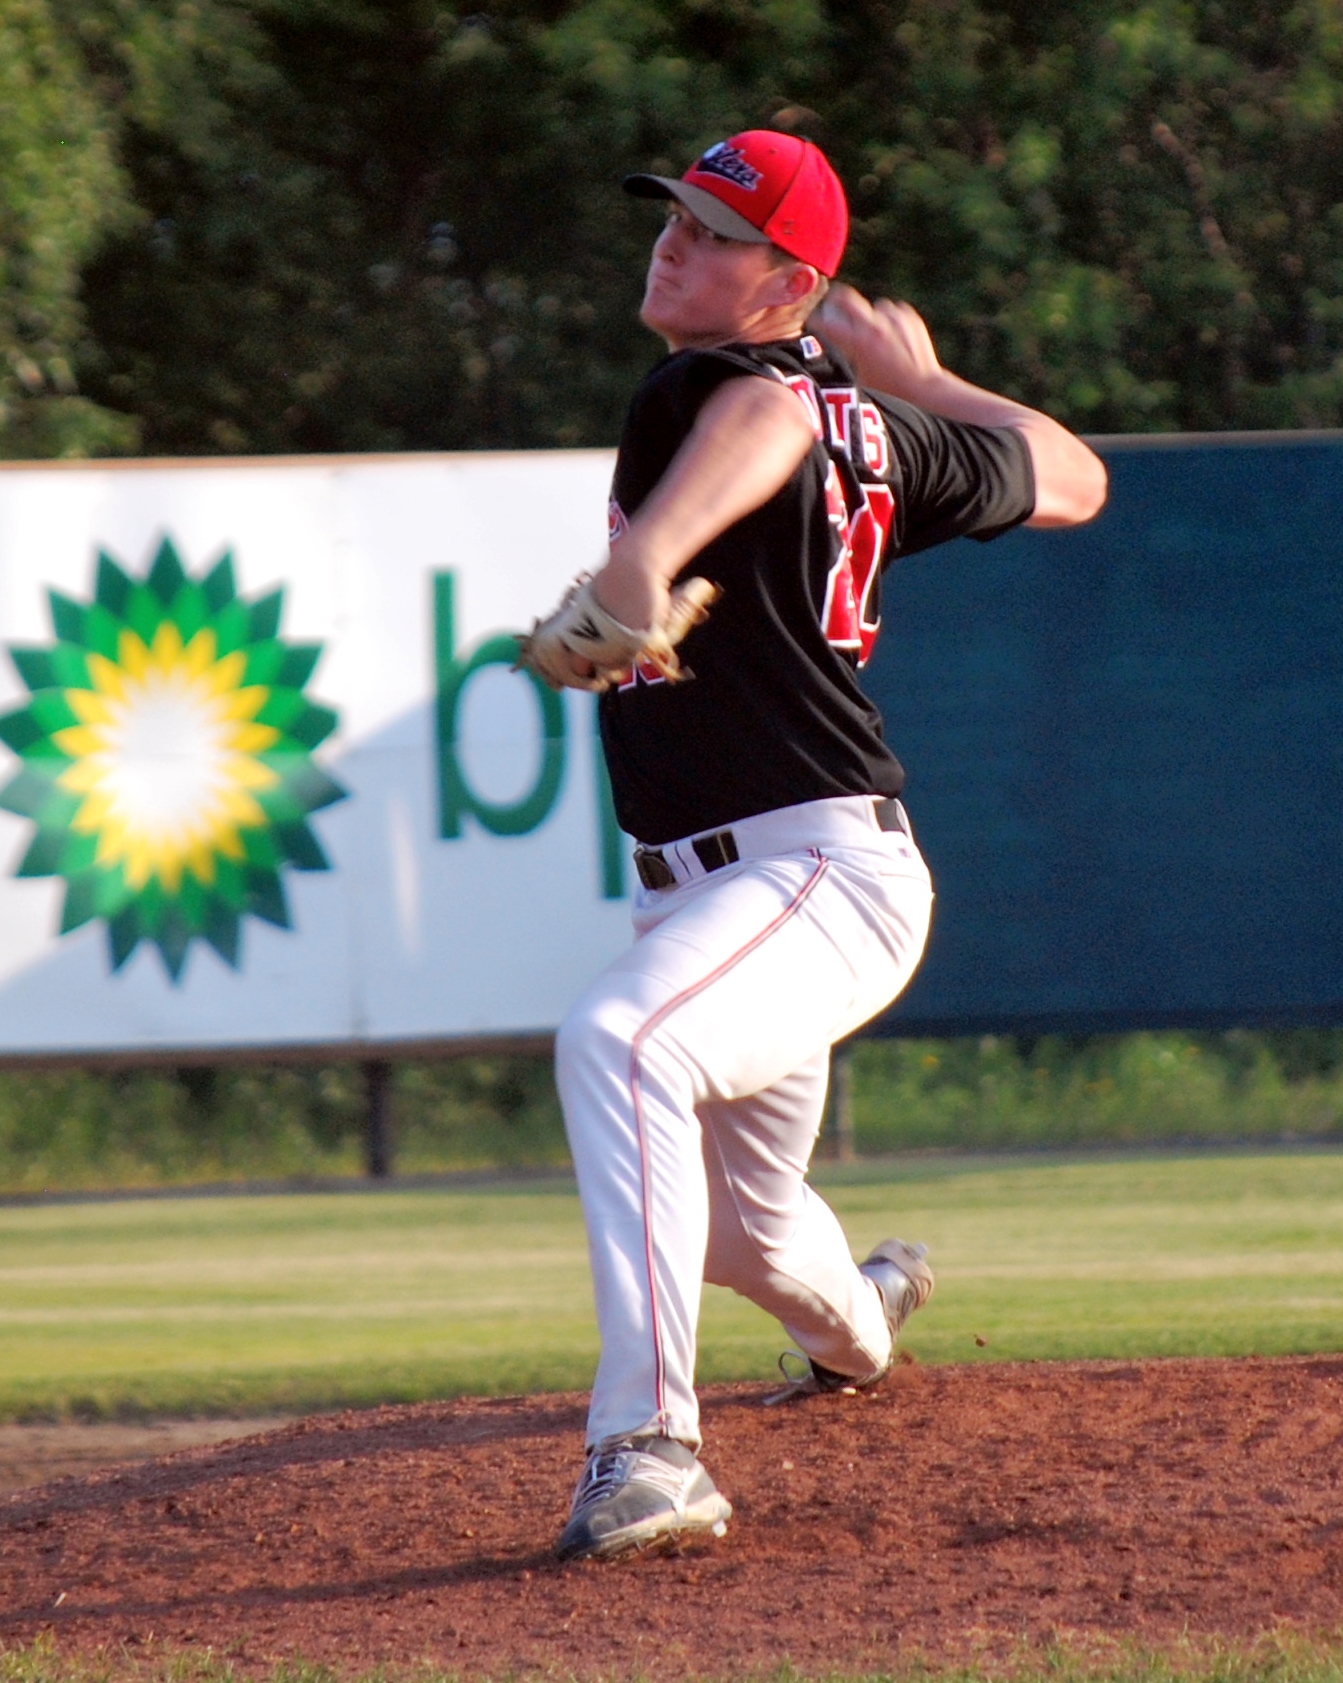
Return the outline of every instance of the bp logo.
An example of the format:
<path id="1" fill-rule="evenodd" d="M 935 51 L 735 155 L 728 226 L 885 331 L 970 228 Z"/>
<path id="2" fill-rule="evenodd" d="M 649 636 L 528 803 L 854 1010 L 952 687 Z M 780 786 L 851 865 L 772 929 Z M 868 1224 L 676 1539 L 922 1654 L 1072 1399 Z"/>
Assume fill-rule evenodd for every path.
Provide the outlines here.
<path id="1" fill-rule="evenodd" d="M 156 945 L 172 981 L 179 981 L 192 940 L 204 939 L 234 968 L 239 963 L 240 923 L 249 914 L 279 927 L 290 927 L 281 869 L 325 870 L 330 867 L 306 817 L 346 794 L 310 757 L 338 722 L 334 713 L 302 694 L 321 652 L 321 645 L 287 645 L 278 638 L 283 591 L 249 601 L 238 597 L 229 553 L 200 578 L 188 577 L 170 540 L 164 539 L 145 578 L 133 579 L 107 554 L 99 554 L 95 598 L 84 604 L 50 591 L 54 644 L 8 651 L 31 696 L 26 706 L 0 719 L 0 739 L 20 757 L 21 767 L 0 793 L 0 807 L 32 820 L 36 828 L 17 875 L 65 879 L 62 934 L 99 918 L 108 928 L 112 969 L 121 968 L 142 940 Z"/>

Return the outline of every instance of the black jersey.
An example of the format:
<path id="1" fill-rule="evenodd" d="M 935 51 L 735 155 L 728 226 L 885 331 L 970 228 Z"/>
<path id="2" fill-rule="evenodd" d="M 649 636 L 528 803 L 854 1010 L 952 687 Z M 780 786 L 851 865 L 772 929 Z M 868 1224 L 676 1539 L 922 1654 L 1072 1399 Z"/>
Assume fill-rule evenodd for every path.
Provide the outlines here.
<path id="1" fill-rule="evenodd" d="M 856 680 L 880 626 L 880 570 L 894 558 L 964 534 L 988 540 L 1026 519 L 1035 507 L 1030 450 L 1017 430 L 951 422 L 889 396 L 858 388 L 845 365 L 812 337 L 672 354 L 647 375 L 631 402 L 615 468 L 610 512 L 613 542 L 664 474 L 708 397 L 726 379 L 749 376 L 784 380 L 809 409 L 817 442 L 779 493 L 706 546 L 679 576 L 705 575 L 724 591 L 706 622 L 690 631 L 679 651 L 694 679 L 671 685 L 652 669 L 638 669 L 600 699 L 601 732 L 620 826 L 643 842 L 657 844 L 808 800 L 855 794 L 898 795 L 904 783 L 903 769 L 883 740 L 880 716 Z"/>

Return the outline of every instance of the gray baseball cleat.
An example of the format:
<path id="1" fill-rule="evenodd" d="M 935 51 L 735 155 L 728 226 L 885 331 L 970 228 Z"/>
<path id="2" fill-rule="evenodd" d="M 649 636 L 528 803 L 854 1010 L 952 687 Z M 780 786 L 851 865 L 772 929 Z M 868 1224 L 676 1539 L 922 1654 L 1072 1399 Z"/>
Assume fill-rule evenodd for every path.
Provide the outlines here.
<path id="1" fill-rule="evenodd" d="M 910 1245 L 897 1237 L 880 1242 L 860 1266 L 858 1271 L 873 1281 L 882 1297 L 893 1344 L 910 1316 L 927 1302 L 934 1289 L 934 1275 L 926 1260 L 927 1246 L 921 1243 Z"/>
<path id="2" fill-rule="evenodd" d="M 858 1269 L 875 1284 L 882 1299 L 893 1346 L 909 1317 L 926 1303 L 934 1289 L 934 1275 L 926 1260 L 927 1246 L 892 1238 L 879 1243 Z M 767 1405 L 783 1401 L 795 1396 L 841 1392 L 850 1394 L 875 1387 L 892 1368 L 894 1355 L 879 1372 L 861 1379 L 838 1373 L 793 1350 L 780 1357 L 779 1368 L 786 1382 L 785 1389 L 765 1399 Z M 801 1372 L 790 1372 L 787 1363 L 790 1357 L 803 1363 Z"/>
<path id="3" fill-rule="evenodd" d="M 570 1518 L 559 1538 L 555 1550 L 560 1559 L 607 1558 L 699 1532 L 722 1537 L 732 1510 L 691 1450 L 676 1440 L 661 1437 L 609 1438 L 591 1451 L 573 1498 Z"/>

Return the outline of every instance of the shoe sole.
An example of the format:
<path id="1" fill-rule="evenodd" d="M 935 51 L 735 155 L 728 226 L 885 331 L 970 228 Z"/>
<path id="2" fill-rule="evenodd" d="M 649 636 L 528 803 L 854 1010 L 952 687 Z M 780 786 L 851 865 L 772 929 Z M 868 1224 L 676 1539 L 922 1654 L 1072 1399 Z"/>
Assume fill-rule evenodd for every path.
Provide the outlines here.
<path id="1" fill-rule="evenodd" d="M 573 1547 L 557 1553 L 559 1560 L 608 1559 L 627 1553 L 646 1552 L 661 1544 L 671 1545 L 687 1537 L 708 1533 L 717 1536 L 722 1536 L 733 1510 L 725 1498 L 716 1493 L 691 1505 L 681 1516 L 657 1516 L 609 1533 L 590 1545 Z"/>

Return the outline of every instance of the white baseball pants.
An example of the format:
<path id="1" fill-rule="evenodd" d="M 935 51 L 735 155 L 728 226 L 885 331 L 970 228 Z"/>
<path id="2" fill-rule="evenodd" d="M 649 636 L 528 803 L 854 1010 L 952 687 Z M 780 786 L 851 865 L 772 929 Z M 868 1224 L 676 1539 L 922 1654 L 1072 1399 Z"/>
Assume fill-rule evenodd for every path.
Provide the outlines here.
<path id="1" fill-rule="evenodd" d="M 890 1359 L 890 1337 L 877 1288 L 858 1272 L 836 1217 L 803 1179 L 823 1116 L 830 1046 L 887 1006 L 911 978 L 925 944 L 933 895 L 927 870 L 909 835 L 879 830 L 871 798 L 843 797 L 786 808 L 733 824 L 739 862 L 707 873 L 687 841 L 662 848 L 678 879 L 674 888 L 636 894 L 634 945 L 592 985 L 567 1016 L 557 1039 L 557 1077 L 588 1235 L 601 1348 L 587 1431 L 589 1445 L 616 1435 L 658 1434 L 700 1446 L 694 1367 L 702 1280 L 731 1287 L 778 1317 L 799 1348 L 832 1371 L 868 1378 Z"/>

